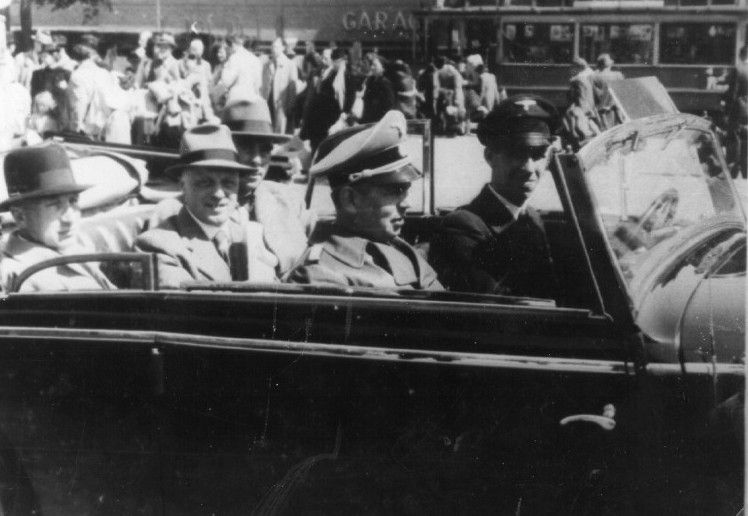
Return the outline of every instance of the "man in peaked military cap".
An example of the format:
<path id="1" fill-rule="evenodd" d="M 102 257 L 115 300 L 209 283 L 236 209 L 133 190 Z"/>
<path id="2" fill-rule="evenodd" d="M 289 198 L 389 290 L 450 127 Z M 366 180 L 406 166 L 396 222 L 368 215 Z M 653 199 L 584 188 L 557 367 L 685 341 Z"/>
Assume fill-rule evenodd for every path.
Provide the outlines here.
<path id="1" fill-rule="evenodd" d="M 41 146 L 16 149 L 7 154 L 4 161 L 4 173 L 9 197 L 0 204 L 0 211 L 11 210 L 17 228 L 9 237 L 2 251 L 0 262 L 0 272 L 3 288 L 8 289 L 12 287 L 16 277 L 26 269 L 40 262 L 65 255 L 82 254 L 93 251 L 82 248 L 76 237 L 80 215 L 78 204 L 78 194 L 90 187 L 76 182 L 65 150 L 56 143 Z M 20 288 L 24 291 L 59 290 L 95 290 L 115 288 L 97 268 L 87 263 L 74 263 L 45 269 L 29 277 Z"/>
<path id="2" fill-rule="evenodd" d="M 548 165 L 552 129 L 556 121 L 555 110 L 551 104 L 539 97 L 528 95 L 510 97 L 501 103 L 480 122 L 477 133 L 480 141 L 485 147 L 483 156 L 491 168 L 491 180 L 469 204 L 456 210 L 445 217 L 432 243 L 430 258 L 445 285 L 450 290 L 546 298 L 555 298 L 556 283 L 543 223 L 538 213 L 526 203 Z"/>
<path id="3" fill-rule="evenodd" d="M 288 281 L 302 283 L 322 283 L 364 287 L 442 290 L 441 286 L 432 268 L 409 244 L 399 237 L 408 205 L 406 199 L 411 182 L 422 175 L 398 149 L 406 134 L 406 121 L 401 112 L 389 111 L 378 123 L 358 126 L 334 134 L 321 143 L 310 172 L 313 177 L 326 176 L 330 184 L 337 215 L 335 223 L 328 231 L 315 231 L 299 266 L 289 274 Z"/>

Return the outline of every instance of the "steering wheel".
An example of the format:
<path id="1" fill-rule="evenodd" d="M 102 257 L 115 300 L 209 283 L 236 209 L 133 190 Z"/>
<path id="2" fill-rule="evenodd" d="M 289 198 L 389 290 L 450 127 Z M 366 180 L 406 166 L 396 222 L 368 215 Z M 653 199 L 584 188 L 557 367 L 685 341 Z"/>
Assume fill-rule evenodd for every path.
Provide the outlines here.
<path id="1" fill-rule="evenodd" d="M 619 257 L 637 249 L 650 247 L 664 236 L 662 230 L 673 224 L 679 201 L 679 195 L 676 189 L 669 189 L 658 195 L 635 223 L 625 222 L 616 228 L 614 236 L 624 247 L 613 247 Z"/>
<path id="2" fill-rule="evenodd" d="M 679 194 L 673 187 L 658 195 L 640 217 L 635 232 L 650 235 L 654 232 L 672 225 L 674 221 L 678 206 L 679 198 Z"/>

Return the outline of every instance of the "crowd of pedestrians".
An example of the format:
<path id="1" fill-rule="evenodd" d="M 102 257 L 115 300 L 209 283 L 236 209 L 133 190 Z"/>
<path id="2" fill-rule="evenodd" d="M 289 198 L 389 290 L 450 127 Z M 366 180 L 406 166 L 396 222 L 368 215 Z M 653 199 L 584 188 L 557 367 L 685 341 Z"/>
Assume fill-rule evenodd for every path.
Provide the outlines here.
<path id="1" fill-rule="evenodd" d="M 73 43 L 62 35 L 36 31 L 32 47 L 18 52 L 4 40 L 0 44 L 0 85 L 3 96 L 0 150 L 37 142 L 49 133 L 66 133 L 105 142 L 177 148 L 183 132 L 201 124 L 229 123 L 228 113 L 238 105 L 266 103 L 274 133 L 297 135 L 313 153 L 326 136 L 349 126 L 379 121 L 388 110 L 399 110 L 407 119 L 429 118 L 437 134 L 466 134 L 508 95 L 478 54 L 451 59 L 438 55 L 417 72 L 401 59 L 386 59 L 375 49 L 365 52 L 358 42 L 347 48 L 333 46 L 319 50 L 310 42 L 301 46 L 297 40 L 274 39 L 267 53 L 256 42 L 236 34 L 220 37 L 192 33 L 177 40 L 171 33 L 141 33 L 136 48 L 126 56 L 117 56 L 116 47 L 104 50 L 97 35 L 83 34 Z M 606 52 L 598 57 L 595 70 L 579 56 L 572 61 L 566 109 L 563 113 L 561 134 L 565 143 L 576 150 L 599 133 L 622 121 L 608 84 L 624 77 Z M 727 94 L 730 114 L 745 96 L 741 91 L 743 73 L 740 65 Z M 746 126 L 730 116 L 728 141 L 738 141 L 730 155 L 744 155 L 740 132 Z"/>
<path id="2" fill-rule="evenodd" d="M 320 50 L 308 42 L 302 52 L 297 40 L 275 39 L 266 53 L 240 34 L 217 38 L 197 33 L 179 41 L 170 33 L 141 33 L 137 47 L 126 56 L 118 56 L 116 47 L 104 50 L 96 34 L 83 34 L 73 43 L 63 35 L 36 31 L 31 48 L 16 53 L 12 42 L 2 44 L 0 61 L 4 98 L 18 99 L 3 107 L 6 112 L 1 148 L 9 149 L 21 142 L 32 143 L 51 133 L 69 133 L 99 141 L 123 144 L 147 144 L 176 148 L 183 132 L 198 125 L 226 122 L 226 112 L 238 104 L 267 103 L 274 132 L 297 135 L 315 149 L 328 134 L 355 124 L 377 122 L 389 110 L 399 110 L 408 119 L 419 117 L 433 118 L 438 131 L 465 133 L 471 120 L 477 121 L 502 99 L 495 77 L 486 70 L 480 56 L 469 56 L 467 60 L 451 61 L 440 56 L 414 74 L 409 64 L 399 59 L 386 59 L 374 49 L 365 53 L 357 42 L 351 48 L 331 47 Z"/>

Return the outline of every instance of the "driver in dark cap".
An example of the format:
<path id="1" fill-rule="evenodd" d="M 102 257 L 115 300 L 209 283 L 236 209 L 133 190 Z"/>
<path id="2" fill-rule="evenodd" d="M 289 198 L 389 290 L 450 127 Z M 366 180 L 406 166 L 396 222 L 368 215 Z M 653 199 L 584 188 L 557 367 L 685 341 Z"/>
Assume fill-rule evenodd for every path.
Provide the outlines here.
<path id="1" fill-rule="evenodd" d="M 485 146 L 484 157 L 491 168 L 491 180 L 469 204 L 456 210 L 445 217 L 431 245 L 430 259 L 445 286 L 450 290 L 554 299 L 556 292 L 556 282 L 543 223 L 538 213 L 526 203 L 547 168 L 552 140 L 551 134 L 557 118 L 555 110 L 552 105 L 540 97 L 528 95 L 517 95 L 503 101 L 480 122 L 477 132 L 480 142 Z"/>
<path id="2" fill-rule="evenodd" d="M 358 126 L 335 133 L 321 143 L 309 173 L 314 177 L 326 176 L 330 184 L 337 217 L 331 228 L 323 229 L 319 226 L 311 238 L 311 244 L 302 257 L 301 262 L 287 277 L 289 282 L 398 289 L 443 290 L 435 273 L 426 261 L 405 241 L 399 237 L 405 221 L 404 216 L 408 205 L 406 200 L 411 182 L 422 175 L 400 151 L 399 146 L 406 134 L 406 121 L 402 113 L 389 110 L 378 123 Z"/>

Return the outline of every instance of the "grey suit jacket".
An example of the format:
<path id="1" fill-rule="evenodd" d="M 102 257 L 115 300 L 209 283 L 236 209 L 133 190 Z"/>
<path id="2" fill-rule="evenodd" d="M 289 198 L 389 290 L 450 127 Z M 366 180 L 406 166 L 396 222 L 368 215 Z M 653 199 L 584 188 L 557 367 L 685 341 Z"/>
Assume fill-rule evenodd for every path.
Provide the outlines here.
<path id="1" fill-rule="evenodd" d="M 265 244 L 278 260 L 278 272 L 280 277 L 290 270 L 297 262 L 306 249 L 309 236 L 314 228 L 317 219 L 314 213 L 304 207 L 303 199 L 292 192 L 290 186 L 271 181 L 262 181 L 255 190 L 253 205 L 243 205 L 239 211 L 252 220 L 262 225 Z M 148 223 L 149 228 L 157 227 L 163 221 L 176 214 L 182 208 L 181 197 L 165 199 L 158 204 Z"/>
<path id="2" fill-rule="evenodd" d="M 99 270 L 97 265 L 89 264 L 69 264 L 45 269 L 29 277 L 21 287 L 21 291 L 59 291 L 111 289 L 115 288 Z M 42 261 L 63 256 L 57 251 L 50 248 L 22 238 L 13 232 L 9 238 L 3 249 L 0 259 L 0 276 L 3 288 L 9 290 L 16 277 L 26 269 Z M 93 250 L 82 248 L 66 253 L 70 255 L 93 252 Z"/>
<path id="3" fill-rule="evenodd" d="M 186 209 L 182 207 L 177 214 L 166 218 L 156 227 L 140 235 L 134 244 L 137 251 L 157 253 L 159 258 L 158 268 L 159 278 L 159 286 L 163 288 L 178 288 L 184 281 L 210 281 L 214 282 L 247 281 L 270 282 L 277 281 L 275 270 L 278 262 L 265 247 L 261 237 L 261 227 L 259 233 L 253 231 L 237 217 L 233 217 L 226 225 L 232 245 L 230 253 L 232 259 L 231 268 L 220 256 L 214 244 L 206 235 Z"/>

